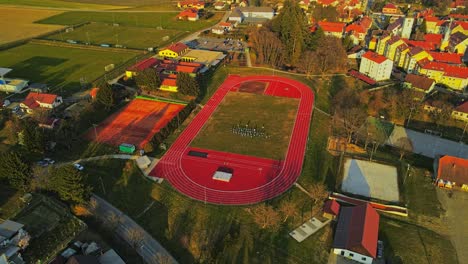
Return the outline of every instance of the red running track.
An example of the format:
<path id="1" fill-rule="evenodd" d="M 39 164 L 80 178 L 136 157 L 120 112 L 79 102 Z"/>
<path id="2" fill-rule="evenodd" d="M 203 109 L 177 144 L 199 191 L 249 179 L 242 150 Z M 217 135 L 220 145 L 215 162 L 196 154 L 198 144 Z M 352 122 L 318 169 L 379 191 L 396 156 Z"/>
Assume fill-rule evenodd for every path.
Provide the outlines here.
<path id="1" fill-rule="evenodd" d="M 151 173 L 152 176 L 164 178 L 168 180 L 174 188 L 185 195 L 196 200 L 214 204 L 237 205 L 253 204 L 267 200 L 277 196 L 289 189 L 296 181 L 301 173 L 307 142 L 314 101 L 314 95 L 309 87 L 297 81 L 277 76 L 253 76 L 243 77 L 231 75 L 226 80 L 170 148 Z M 288 149 L 284 160 L 277 161 L 248 156 L 209 150 L 194 149 L 190 147 L 191 142 L 197 135 L 229 91 L 235 91 L 240 84 L 249 81 L 259 81 L 270 82 L 264 94 L 275 96 L 300 98 L 298 109 Z M 224 165 L 233 169 L 233 177 L 229 183 L 216 181 L 211 179 L 214 172 L 218 167 Z M 186 154 L 191 150 L 197 150 L 209 153 L 207 158 L 193 157 Z"/>

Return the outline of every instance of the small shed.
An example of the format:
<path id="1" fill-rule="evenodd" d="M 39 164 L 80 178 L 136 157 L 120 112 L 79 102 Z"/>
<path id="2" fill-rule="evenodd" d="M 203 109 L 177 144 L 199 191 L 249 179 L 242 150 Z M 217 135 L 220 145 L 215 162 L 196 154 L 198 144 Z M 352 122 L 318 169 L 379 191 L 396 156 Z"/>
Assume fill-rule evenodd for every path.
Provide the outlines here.
<path id="1" fill-rule="evenodd" d="M 340 208 L 340 204 L 335 200 L 333 199 L 329 199 L 331 200 L 327 200 L 324 204 L 323 211 L 323 216 L 328 219 L 335 220 L 339 213 Z"/>

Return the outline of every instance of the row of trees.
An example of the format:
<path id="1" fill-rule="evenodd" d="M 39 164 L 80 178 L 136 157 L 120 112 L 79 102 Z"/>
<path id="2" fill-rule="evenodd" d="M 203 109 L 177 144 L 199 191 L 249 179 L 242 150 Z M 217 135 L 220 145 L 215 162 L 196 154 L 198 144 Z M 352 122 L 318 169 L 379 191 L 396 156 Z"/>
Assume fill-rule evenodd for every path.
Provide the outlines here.
<path id="1" fill-rule="evenodd" d="M 162 82 L 158 74 L 151 67 L 142 71 L 139 71 L 134 77 L 135 82 L 138 87 L 144 91 L 149 92 L 153 92 L 158 90 L 161 86 Z M 176 80 L 176 84 L 180 93 L 191 96 L 198 97 L 200 93 L 200 86 L 199 82 L 198 77 L 193 77 L 186 73 L 181 72 L 177 74 Z"/>
<path id="2" fill-rule="evenodd" d="M 52 192 L 57 194 L 61 200 L 74 204 L 84 204 L 89 198 L 91 190 L 85 183 L 86 175 L 76 169 L 72 166 L 52 167 L 45 171 L 40 168 L 33 170 L 31 165 L 23 155 L 15 151 L 10 151 L 0 155 L 0 179 L 8 184 L 12 187 L 23 192 L 27 192 L 36 190 Z"/>
<path id="3" fill-rule="evenodd" d="M 262 27 L 253 29 L 250 35 L 250 39 L 253 49 L 257 56 L 257 62 L 261 64 L 266 64 L 276 67 L 294 67 L 308 74 L 324 74 L 334 72 L 345 68 L 347 56 L 340 39 L 333 37 L 324 35 L 320 28 L 312 34 L 310 32 L 306 17 L 302 9 L 293 1 L 287 0 L 280 14 L 274 18 L 271 22 Z M 329 49 L 333 46 L 333 50 Z"/>

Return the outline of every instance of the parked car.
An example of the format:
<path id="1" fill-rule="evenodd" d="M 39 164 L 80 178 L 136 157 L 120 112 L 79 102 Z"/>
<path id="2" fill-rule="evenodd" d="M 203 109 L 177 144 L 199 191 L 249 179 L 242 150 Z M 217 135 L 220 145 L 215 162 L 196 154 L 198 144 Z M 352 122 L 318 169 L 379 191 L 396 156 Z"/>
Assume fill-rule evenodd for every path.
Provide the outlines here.
<path id="1" fill-rule="evenodd" d="M 82 164 L 76 163 L 72 165 L 78 170 L 81 171 L 85 168 L 81 165 Z"/>
<path id="2" fill-rule="evenodd" d="M 45 158 L 42 160 L 48 163 L 48 164 L 53 165 L 55 162 L 56 161 L 49 158 Z"/>
<path id="3" fill-rule="evenodd" d="M 45 167 L 49 165 L 49 163 L 43 160 L 39 161 L 38 160 L 37 165 L 38 165 L 42 167 Z"/>

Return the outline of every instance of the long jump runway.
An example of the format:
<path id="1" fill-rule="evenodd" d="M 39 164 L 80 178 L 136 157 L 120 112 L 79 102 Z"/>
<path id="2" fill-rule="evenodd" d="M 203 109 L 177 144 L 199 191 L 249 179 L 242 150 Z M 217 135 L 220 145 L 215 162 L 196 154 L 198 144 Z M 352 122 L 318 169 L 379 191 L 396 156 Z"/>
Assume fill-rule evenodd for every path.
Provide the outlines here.
<path id="1" fill-rule="evenodd" d="M 239 205 L 253 204 L 276 197 L 290 188 L 297 180 L 301 173 L 308 137 L 314 101 L 314 95 L 311 88 L 297 81 L 277 76 L 254 76 L 242 77 L 235 75 L 230 75 L 189 125 L 181 134 L 162 158 L 150 175 L 167 179 L 174 188 L 190 198 L 212 204 Z M 266 95 L 295 98 L 300 98 L 299 106 L 297 111 L 288 149 L 284 160 L 278 161 L 250 156 L 202 149 L 196 149 L 189 146 L 229 91 L 233 91 L 243 83 L 251 81 L 264 82 L 270 83 L 263 93 Z M 233 169 L 232 179 L 229 183 L 221 182 L 212 179 L 213 173 L 221 166 L 226 166 Z M 206 158 L 194 157 L 187 154 L 192 150 L 208 153 Z"/>

